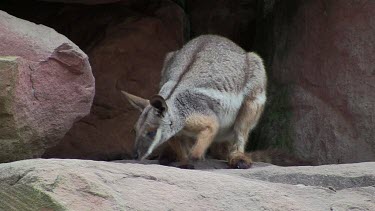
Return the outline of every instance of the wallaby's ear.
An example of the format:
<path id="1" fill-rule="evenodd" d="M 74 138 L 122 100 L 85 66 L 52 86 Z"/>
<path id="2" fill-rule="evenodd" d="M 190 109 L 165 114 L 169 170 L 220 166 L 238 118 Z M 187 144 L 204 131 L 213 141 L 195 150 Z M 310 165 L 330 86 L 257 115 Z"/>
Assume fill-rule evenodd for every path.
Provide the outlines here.
<path id="1" fill-rule="evenodd" d="M 150 100 L 144 99 L 142 98 L 128 93 L 124 91 L 121 91 L 121 92 L 126 98 L 132 106 L 142 112 L 144 108 L 150 104 L 149 101 Z"/>
<path id="2" fill-rule="evenodd" d="M 168 108 L 164 98 L 162 96 L 158 95 L 155 95 L 151 98 L 150 103 L 161 115 L 164 115 Z"/>

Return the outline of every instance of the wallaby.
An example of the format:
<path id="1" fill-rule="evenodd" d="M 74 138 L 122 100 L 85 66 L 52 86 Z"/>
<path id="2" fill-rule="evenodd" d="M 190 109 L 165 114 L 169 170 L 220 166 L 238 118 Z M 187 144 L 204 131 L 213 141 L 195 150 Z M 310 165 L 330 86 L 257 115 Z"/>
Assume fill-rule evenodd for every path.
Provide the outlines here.
<path id="1" fill-rule="evenodd" d="M 263 111 L 266 100 L 266 87 L 267 79 L 265 70 L 262 60 L 257 54 L 250 52 L 248 53 L 229 39 L 215 35 L 202 35 L 190 41 L 179 50 L 167 54 L 163 66 L 159 93 L 149 100 L 141 98 L 123 91 L 122 92 L 130 103 L 142 113 L 135 126 L 136 135 L 134 155 L 139 159 L 145 159 L 158 147 L 169 140 L 175 151 L 187 149 L 186 144 L 192 140 L 194 144 L 188 152 L 178 152 L 181 160 L 194 160 L 203 159 L 208 148 L 214 143 L 230 143 L 230 150 L 228 150 L 228 162 L 230 167 L 237 168 L 249 168 L 252 162 L 250 157 L 244 153 L 250 131 L 255 127 Z"/>

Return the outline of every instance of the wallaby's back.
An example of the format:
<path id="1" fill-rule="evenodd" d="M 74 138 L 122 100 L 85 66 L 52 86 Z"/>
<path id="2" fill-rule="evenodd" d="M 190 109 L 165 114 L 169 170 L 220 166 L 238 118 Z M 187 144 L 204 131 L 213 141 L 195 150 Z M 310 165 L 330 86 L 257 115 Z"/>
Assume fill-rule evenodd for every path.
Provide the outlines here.
<path id="1" fill-rule="evenodd" d="M 180 50 L 169 54 L 166 59 L 161 82 L 162 88 L 159 94 L 167 99 L 177 92 L 183 91 L 187 89 L 196 88 L 200 88 L 216 90 L 221 92 L 234 93 L 239 93 L 244 91 L 252 74 L 251 69 L 247 68 L 247 53 L 231 41 L 225 38 L 213 35 L 204 35 L 192 40 Z"/>

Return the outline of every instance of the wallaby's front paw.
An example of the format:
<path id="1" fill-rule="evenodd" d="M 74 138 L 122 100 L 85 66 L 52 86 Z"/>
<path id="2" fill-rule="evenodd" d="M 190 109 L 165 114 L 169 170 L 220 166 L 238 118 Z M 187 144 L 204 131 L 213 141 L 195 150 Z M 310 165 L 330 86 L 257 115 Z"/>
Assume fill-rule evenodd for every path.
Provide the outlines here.
<path id="1" fill-rule="evenodd" d="M 198 150 L 192 150 L 192 152 L 191 152 L 189 157 L 191 161 L 192 160 L 193 161 L 204 160 L 204 152 L 202 152 Z"/>
<path id="2" fill-rule="evenodd" d="M 229 166 L 230 168 L 239 169 L 246 169 L 251 168 L 252 164 L 252 160 L 247 156 L 243 153 L 238 153 L 240 152 L 233 154 L 229 160 Z"/>

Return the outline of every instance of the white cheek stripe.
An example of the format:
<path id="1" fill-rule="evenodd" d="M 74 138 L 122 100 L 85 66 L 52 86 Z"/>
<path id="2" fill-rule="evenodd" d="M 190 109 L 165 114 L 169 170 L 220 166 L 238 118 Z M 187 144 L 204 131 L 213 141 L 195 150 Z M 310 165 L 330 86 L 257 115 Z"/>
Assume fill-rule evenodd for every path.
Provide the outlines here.
<path id="1" fill-rule="evenodd" d="M 147 153 L 143 156 L 141 160 L 142 160 L 148 157 L 158 145 L 161 139 L 161 131 L 159 128 L 156 133 L 155 137 L 152 143 L 147 151 Z"/>

